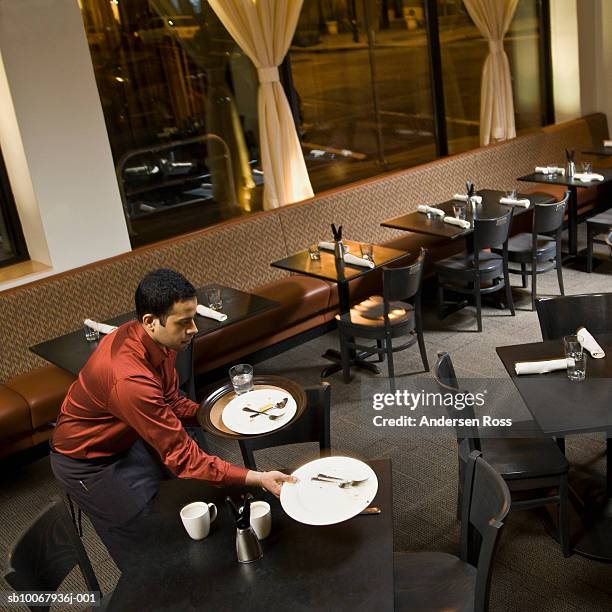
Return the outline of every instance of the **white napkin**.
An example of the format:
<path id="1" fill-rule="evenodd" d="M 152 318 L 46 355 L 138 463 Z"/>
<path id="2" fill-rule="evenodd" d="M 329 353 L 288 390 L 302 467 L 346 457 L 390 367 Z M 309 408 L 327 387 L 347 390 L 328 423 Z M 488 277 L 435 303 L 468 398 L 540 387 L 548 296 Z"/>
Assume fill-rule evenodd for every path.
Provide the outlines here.
<path id="1" fill-rule="evenodd" d="M 556 174 L 565 175 L 565 169 L 560 167 L 549 166 L 543 167 L 535 166 L 535 173 L 546 174 L 544 175 L 551 174 Z"/>
<path id="2" fill-rule="evenodd" d="M 324 241 L 320 241 L 318 244 L 319 249 L 334 251 L 335 247 L 334 242 Z M 345 245 L 344 244 L 344 249 L 345 253 L 350 251 L 349 246 Z"/>
<path id="3" fill-rule="evenodd" d="M 502 204 L 510 205 L 519 206 L 527 208 L 530 206 L 530 200 L 525 198 L 526 199 L 515 199 L 507 197 L 503 197 L 498 201 Z"/>
<path id="4" fill-rule="evenodd" d="M 443 220 L 444 222 L 449 224 L 456 225 L 464 229 L 468 229 L 472 227 L 469 221 L 460 219 L 453 217 L 449 216 L 445 216 Z"/>
<path id="5" fill-rule="evenodd" d="M 438 216 L 442 216 L 443 217 L 446 213 L 442 210 L 438 208 L 429 206 L 427 205 L 418 205 L 417 210 L 422 213 L 430 213 Z"/>
<path id="6" fill-rule="evenodd" d="M 551 372 L 551 371 L 567 369 L 568 361 L 565 357 L 560 359 L 546 360 L 527 362 L 519 362 L 515 363 L 515 371 L 517 375 L 532 374 L 539 374 Z"/>
<path id="7" fill-rule="evenodd" d="M 109 334 L 113 332 L 117 329 L 117 326 L 110 325 L 102 323 L 100 323 L 90 319 L 85 319 L 84 322 L 85 325 L 103 334 Z"/>
<path id="8" fill-rule="evenodd" d="M 361 258 L 347 252 L 344 256 L 344 261 L 346 264 L 358 266 L 363 267 L 375 268 L 376 264 L 372 261 Z"/>
<path id="9" fill-rule="evenodd" d="M 604 140 L 603 142 L 603 146 L 606 147 L 612 147 L 612 140 Z"/>
<path id="10" fill-rule="evenodd" d="M 574 180 L 578 180 L 583 182 L 600 181 L 604 181 L 604 176 L 600 174 L 596 173 L 575 173 L 573 177 Z"/>
<path id="11" fill-rule="evenodd" d="M 454 194 L 452 199 L 454 200 L 466 202 L 468 201 L 468 197 L 467 194 Z M 474 195 L 473 197 L 472 195 L 472 200 L 479 204 L 483 203 L 482 202 L 482 196 L 478 195 Z"/>
<path id="12" fill-rule="evenodd" d="M 227 320 L 227 315 L 221 312 L 212 309 L 201 304 L 198 304 L 196 310 L 197 314 L 201 316 L 213 319 L 221 322 Z"/>
<path id="13" fill-rule="evenodd" d="M 585 327 L 580 327 L 577 331 L 577 336 L 579 341 L 583 348 L 589 352 L 593 358 L 598 359 L 605 357 L 605 353 L 589 331 Z"/>

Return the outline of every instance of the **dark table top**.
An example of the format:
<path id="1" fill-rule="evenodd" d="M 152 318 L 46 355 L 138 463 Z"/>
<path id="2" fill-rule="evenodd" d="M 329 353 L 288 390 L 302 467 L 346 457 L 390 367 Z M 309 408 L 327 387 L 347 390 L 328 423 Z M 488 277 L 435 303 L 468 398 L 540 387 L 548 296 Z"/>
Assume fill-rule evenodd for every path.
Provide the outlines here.
<path id="1" fill-rule="evenodd" d="M 99 342 L 89 342 L 85 339 L 82 327 L 81 329 L 30 347 L 31 351 L 55 365 L 66 370 L 76 376 L 97 347 Z M 236 322 L 277 306 L 277 302 L 229 287 L 221 286 L 221 291 L 223 303 L 222 312 L 228 315 L 228 319 L 222 322 L 196 315 L 195 321 L 198 328 L 196 336 L 228 326 Z M 104 322 L 114 325 L 119 325 L 135 318 L 135 311 L 117 316 Z M 208 305 L 205 291 L 216 284 L 211 284 L 197 290 L 198 303 Z"/>
<path id="2" fill-rule="evenodd" d="M 378 515 L 361 515 L 337 525 L 318 527 L 301 524 L 286 516 L 276 498 L 264 497 L 272 505 L 272 534 L 262 542 L 264 558 L 251 564 L 239 564 L 236 558 L 233 520 L 223 500 L 228 491 L 197 481 L 174 480 L 163 482 L 155 505 L 143 528 L 149 535 L 133 566 L 125 570 L 109 602 L 108 610 L 295 610 L 393 610 L 393 556 L 391 466 L 389 459 L 369 462 L 379 478 L 379 489 L 373 503 L 383 511 Z M 219 514 L 206 540 L 192 541 L 184 530 L 179 515 L 180 508 L 195 499 L 217 504 Z"/>
<path id="3" fill-rule="evenodd" d="M 371 272 L 374 268 L 361 267 L 348 264 L 338 266 L 333 251 L 320 249 L 320 261 L 311 260 L 307 250 L 295 254 L 288 257 L 271 263 L 272 266 L 289 271 L 325 280 L 339 283 L 350 280 Z M 373 260 L 377 268 L 407 256 L 406 252 L 373 244 Z M 351 247 L 351 253 L 360 257 L 359 242 L 345 240 L 344 244 Z"/>
<path id="4" fill-rule="evenodd" d="M 599 181 L 583 182 L 579 180 L 575 180 L 564 175 L 548 175 L 537 173 L 532 173 L 518 178 L 517 180 L 521 181 L 557 185 L 561 185 L 570 187 L 585 188 L 602 185 L 611 181 L 612 181 L 612 169 L 593 168 L 593 172 L 604 176 L 604 181 Z"/>
<path id="5" fill-rule="evenodd" d="M 600 156 L 612 156 L 612 147 L 606 147 L 602 146 L 591 148 L 593 149 L 581 151 L 584 154 Z"/>
<path id="6" fill-rule="evenodd" d="M 453 240 L 457 238 L 469 235 L 473 232 L 473 228 L 465 229 L 445 223 L 440 217 L 429 218 L 425 213 L 414 212 L 381 222 L 381 226 L 436 236 Z M 473 217 L 482 218 L 496 218 L 506 214 L 511 206 L 498 203 L 499 199 L 507 195 L 505 191 L 485 189 L 476 192 L 483 197 L 482 204 L 478 205 L 474 215 L 468 206 L 466 208 L 467 220 L 472 221 Z M 532 204 L 528 209 L 520 206 L 513 206 L 515 215 L 520 215 L 531 209 L 535 202 L 548 202 L 551 198 L 544 195 L 524 194 L 518 194 L 518 198 L 528 198 Z M 454 216 L 453 207 L 459 201 L 449 200 L 439 204 L 432 205 L 445 211 L 448 216 Z"/>
<path id="7" fill-rule="evenodd" d="M 612 433 L 612 403 L 610 399 L 610 378 L 612 378 L 612 334 L 597 334 L 596 339 L 607 355 L 601 359 L 594 359 L 587 354 L 586 378 L 583 382 L 570 381 L 564 370 L 542 374 L 516 376 L 514 364 L 519 361 L 531 361 L 560 358 L 564 357 L 563 339 L 536 343 L 498 347 L 496 351 L 527 407 L 545 434 L 554 436 L 607 430 Z"/>

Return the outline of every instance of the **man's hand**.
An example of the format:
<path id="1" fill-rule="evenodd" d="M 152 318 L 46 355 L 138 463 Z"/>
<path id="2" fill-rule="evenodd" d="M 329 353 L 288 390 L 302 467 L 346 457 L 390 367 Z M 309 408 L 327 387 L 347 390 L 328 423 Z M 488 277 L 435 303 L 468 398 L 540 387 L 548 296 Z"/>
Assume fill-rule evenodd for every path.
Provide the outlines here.
<path id="1" fill-rule="evenodd" d="M 298 480 L 291 476 L 278 471 L 259 472 L 249 471 L 246 481 L 246 484 L 250 486 L 255 485 L 261 486 L 276 496 L 279 497 L 282 485 L 285 482 L 295 483 Z"/>

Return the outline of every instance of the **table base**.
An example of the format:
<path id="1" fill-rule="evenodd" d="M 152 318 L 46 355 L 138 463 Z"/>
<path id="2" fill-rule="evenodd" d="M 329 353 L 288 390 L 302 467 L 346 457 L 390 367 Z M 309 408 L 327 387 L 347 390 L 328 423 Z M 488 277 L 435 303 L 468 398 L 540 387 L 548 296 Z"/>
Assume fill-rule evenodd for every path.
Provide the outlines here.
<path id="1" fill-rule="evenodd" d="M 326 378 L 342 370 L 342 362 L 340 352 L 334 349 L 329 349 L 321 356 L 324 358 L 333 362 L 333 365 L 326 366 L 321 372 L 321 378 Z M 379 374 L 380 372 L 379 368 L 373 363 L 366 361 L 362 358 L 362 354 L 358 354 L 350 359 L 350 367 L 367 370 L 375 374 Z M 365 355 L 370 355 L 366 353 Z"/>

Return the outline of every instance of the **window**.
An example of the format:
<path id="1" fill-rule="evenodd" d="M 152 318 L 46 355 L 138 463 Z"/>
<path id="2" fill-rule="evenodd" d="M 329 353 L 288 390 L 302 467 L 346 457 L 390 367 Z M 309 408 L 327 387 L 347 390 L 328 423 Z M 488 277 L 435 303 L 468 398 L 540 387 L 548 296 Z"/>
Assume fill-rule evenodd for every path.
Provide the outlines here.
<path id="1" fill-rule="evenodd" d="M 2 156 L 0 153 L 0 267 L 9 265 L 23 261 L 28 259 L 27 249 L 17 214 L 12 193 L 6 172 Z"/>

